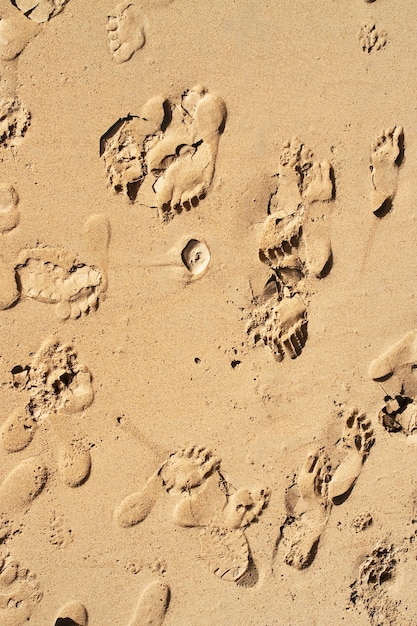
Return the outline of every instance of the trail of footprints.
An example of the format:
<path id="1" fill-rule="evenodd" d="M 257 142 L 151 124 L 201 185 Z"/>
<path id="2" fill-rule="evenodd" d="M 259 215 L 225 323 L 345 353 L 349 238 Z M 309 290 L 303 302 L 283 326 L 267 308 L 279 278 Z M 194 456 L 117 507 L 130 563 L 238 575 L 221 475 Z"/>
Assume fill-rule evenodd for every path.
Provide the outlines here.
<path id="1" fill-rule="evenodd" d="M 251 342 L 267 346 L 277 361 L 300 356 L 307 341 L 308 307 L 312 281 L 324 279 L 332 265 L 331 216 L 335 193 L 333 166 L 327 159 L 316 160 L 311 150 L 295 136 L 282 145 L 277 175 L 278 187 L 271 196 L 259 243 L 259 260 L 269 267 L 269 276 L 250 313 L 247 329 Z M 155 97 L 145 103 L 139 114 L 120 118 L 99 140 L 108 186 L 134 203 L 143 186 L 155 200 L 161 223 L 197 206 L 209 192 L 213 182 L 220 140 L 226 124 L 228 110 L 222 97 L 197 84 L 177 98 Z M 57 472 L 65 486 L 77 488 L 89 478 L 92 457 L 79 432 L 80 419 L 95 399 L 90 370 L 79 362 L 74 347 L 55 338 L 45 341 L 27 365 L 16 365 L 11 372 L 13 388 L 27 399 L 2 425 L 0 438 L 5 451 L 11 454 L 28 448 L 39 430 L 46 432 L 56 453 L 52 465 L 38 457 L 30 457 L 16 465 L 0 486 L 0 543 L 4 544 L 46 485 L 51 472 Z M 222 580 L 250 587 L 258 582 L 256 555 L 252 555 L 245 530 L 260 518 L 272 495 L 267 487 L 233 489 L 224 476 L 220 459 L 204 446 L 192 446 L 168 455 L 139 491 L 125 498 L 115 509 L 115 521 L 125 529 L 143 522 L 156 511 L 160 497 L 170 497 L 174 524 L 199 531 L 200 554 L 210 571 Z M 335 445 L 311 451 L 286 495 L 287 517 L 279 532 L 275 553 L 287 564 L 300 570 L 311 565 L 334 506 L 341 506 L 351 493 L 374 442 L 373 427 L 367 417 L 355 408 L 344 411 L 342 437 Z M 18 258 L 0 266 L 0 309 L 7 309 L 26 299 L 54 305 L 60 319 L 76 319 L 95 310 L 107 292 L 107 255 L 110 238 L 110 223 L 104 215 L 92 215 L 83 231 L 94 265 L 84 263 L 76 254 L 49 245 L 23 249 Z M 370 365 L 370 377 L 387 388 L 379 418 L 385 429 L 412 437 L 417 428 L 415 368 L 417 360 L 417 331 L 412 331 Z M 15 0 L 0 7 L 0 67 L 15 77 L 19 55 L 50 19 L 61 13 L 69 0 Z M 380 543 L 364 561 L 351 588 L 351 605 L 363 602 L 372 624 L 382 624 L 396 613 L 382 585 L 392 577 L 403 549 Z M 390 211 L 397 189 L 405 138 L 401 125 L 383 130 L 371 146 L 371 175 L 370 208 L 378 218 Z M 0 622 L 6 626 L 19 626 L 27 621 L 43 595 L 36 577 L 5 553 L 0 558 Z M 145 45 L 149 23 L 138 3 L 124 0 L 108 14 L 106 30 L 110 57 L 115 64 L 126 63 Z M 29 128 L 31 116 L 8 81 L 0 97 L 0 147 L 15 149 Z M 162 625 L 170 603 L 170 587 L 158 578 L 143 589 L 127 626 Z M 181 250 L 181 262 L 192 279 L 204 275 L 210 263 L 210 250 L 205 242 L 191 237 Z M 0 184 L 0 235 L 8 236 L 20 222 L 19 196 L 11 184 Z M 55 615 L 54 626 L 88 626 L 87 608 L 76 600 L 64 604 Z M 368 21 L 357 34 L 364 52 L 384 48 L 388 35 Z M 50 542 L 62 549 L 73 539 L 61 515 L 54 515 Z M 373 520 L 369 515 L 356 521 L 358 531 L 367 527 Z"/>

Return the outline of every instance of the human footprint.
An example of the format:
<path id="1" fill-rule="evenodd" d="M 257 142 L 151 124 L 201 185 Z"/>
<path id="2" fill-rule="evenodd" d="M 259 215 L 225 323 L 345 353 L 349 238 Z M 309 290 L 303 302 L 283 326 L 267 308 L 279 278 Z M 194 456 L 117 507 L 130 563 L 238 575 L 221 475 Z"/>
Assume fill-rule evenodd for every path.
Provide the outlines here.
<path id="1" fill-rule="evenodd" d="M 255 344 L 260 343 L 269 347 L 275 359 L 280 363 L 286 355 L 293 359 L 300 355 L 307 339 L 307 309 L 300 296 L 296 294 L 292 296 L 285 296 L 281 299 L 277 296 L 273 296 L 263 304 L 258 305 L 251 314 L 246 331 L 248 335 L 252 337 Z"/>
<path id="2" fill-rule="evenodd" d="M 128 61 L 136 51 L 143 47 L 145 40 L 146 19 L 143 14 L 141 9 L 133 2 L 128 0 L 118 4 L 108 16 L 107 30 L 108 36 L 109 51 L 114 62 L 119 64 Z"/>
<path id="3" fill-rule="evenodd" d="M 102 215 L 97 215 L 88 221 L 87 237 L 93 238 L 97 234 L 95 241 L 96 249 L 92 251 L 97 255 L 101 265 L 100 269 L 93 265 L 88 265 L 80 262 L 77 257 L 65 250 L 48 246 L 22 250 L 14 268 L 8 271 L 3 267 L 4 279 L 0 274 L 0 303 L 4 309 L 10 307 L 19 299 L 32 299 L 45 303 L 56 304 L 56 315 L 62 319 L 76 319 L 97 309 L 100 300 L 104 299 L 107 286 L 106 264 L 107 252 L 110 236 L 110 225 L 108 219 Z M 15 293 L 12 288 L 14 275 L 16 284 Z M 101 246 L 101 254 L 97 253 Z"/>
<path id="4" fill-rule="evenodd" d="M 327 523 L 329 512 L 327 496 L 327 484 L 330 478 L 330 462 L 321 452 L 310 452 L 300 471 L 297 481 L 299 496 L 297 504 L 293 507 L 289 498 L 287 505 L 288 517 L 282 528 L 279 543 L 279 548 L 283 547 L 284 555 L 284 561 L 297 569 L 303 569 L 311 564 L 314 558 L 318 543 Z"/>
<path id="5" fill-rule="evenodd" d="M 78 487 L 88 478 L 91 466 L 90 452 L 74 434 L 75 415 L 81 413 L 93 402 L 94 396 L 91 373 L 85 366 L 78 363 L 77 355 L 71 344 L 61 344 L 59 340 L 52 339 L 44 342 L 32 360 L 31 364 L 24 367 L 20 366 L 13 368 L 13 388 L 29 392 L 29 400 L 23 409 L 14 411 L 1 427 L 0 435 L 3 446 L 7 452 L 14 453 L 26 448 L 31 442 L 41 422 L 48 419 L 55 442 L 58 470 L 64 483 L 71 487 Z"/>
<path id="6" fill-rule="evenodd" d="M 41 600 L 43 596 L 35 575 L 29 570 L 23 567 L 9 555 L 0 557 L 0 623 L 4 626 L 22 626 L 30 620 L 34 609 Z"/>
<path id="7" fill-rule="evenodd" d="M 372 183 L 371 198 L 371 209 L 378 217 L 386 213 L 391 207 L 397 189 L 398 181 L 398 171 L 401 164 L 404 138 L 403 130 L 402 126 L 396 126 L 384 130 L 377 138 L 371 147 L 371 179 Z"/>
<path id="8" fill-rule="evenodd" d="M 311 165 L 312 152 L 296 137 L 292 137 L 291 140 L 285 141 L 282 146 L 279 160 L 278 177 L 278 184 L 277 191 L 271 196 L 270 205 L 270 213 L 275 215 L 281 219 L 296 214 L 302 203 L 302 198 L 303 180 L 305 172 Z"/>
<path id="9" fill-rule="evenodd" d="M 417 354 L 417 330 L 413 330 L 408 333 L 371 363 L 369 369 L 369 376 L 374 380 L 378 382 L 383 383 L 384 387 L 392 398 L 400 395 L 414 399 L 417 395 L 417 381 L 416 376 Z"/>
<path id="10" fill-rule="evenodd" d="M 173 115 L 172 133 L 168 132 L 149 151 L 147 157 L 148 167 L 157 177 L 154 187 L 157 197 L 158 210 L 161 221 L 167 221 L 184 209 L 188 210 L 204 198 L 212 182 L 214 174 L 219 141 L 225 125 L 227 112 L 225 103 L 219 95 L 209 93 L 204 87 L 198 85 L 184 93 L 181 104 L 182 118 L 179 125 L 175 127 L 175 119 Z"/>
<path id="11" fill-rule="evenodd" d="M 134 614 L 128 624 L 128 626 L 160 626 L 162 625 L 169 606 L 171 593 L 168 585 L 164 582 L 155 580 L 147 585 L 140 595 L 138 603 L 134 611 Z"/>
<path id="12" fill-rule="evenodd" d="M 61 12 L 69 0 L 13 0 L 13 4 L 24 13 L 25 16 L 37 24 L 41 24 L 46 22 Z"/>
<path id="13" fill-rule="evenodd" d="M 112 187 L 116 193 L 124 193 L 131 201 L 135 200 L 138 192 L 148 172 L 148 167 L 144 158 L 149 145 L 153 143 L 162 132 L 170 116 L 170 112 L 165 99 L 161 97 L 156 97 L 149 100 L 143 107 L 139 116 L 128 116 L 119 120 L 100 138 L 100 155 L 104 162 L 106 167 L 108 186 Z"/>
<path id="14" fill-rule="evenodd" d="M 331 501 L 335 503 L 340 503 L 346 499 L 353 487 L 369 454 L 370 449 L 374 443 L 373 429 L 370 420 L 368 420 L 365 414 L 359 412 L 357 408 L 352 408 L 344 415 L 345 423 L 343 431 L 342 444 L 344 451 L 344 457 L 331 477 L 328 487 L 328 496 Z"/>

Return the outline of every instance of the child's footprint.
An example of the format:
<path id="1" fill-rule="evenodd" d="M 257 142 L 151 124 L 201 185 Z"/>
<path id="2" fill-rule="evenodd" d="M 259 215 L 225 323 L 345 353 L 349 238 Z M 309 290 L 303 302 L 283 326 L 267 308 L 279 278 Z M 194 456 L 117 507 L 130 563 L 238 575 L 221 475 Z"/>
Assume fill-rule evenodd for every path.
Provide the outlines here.
<path id="1" fill-rule="evenodd" d="M 111 14 L 108 15 L 107 31 L 108 35 L 109 51 L 114 62 L 119 64 L 128 61 L 136 51 L 144 46 L 146 38 L 145 34 L 146 26 L 146 19 L 141 10 L 135 3 L 128 0 L 125 0 L 117 5 Z"/>

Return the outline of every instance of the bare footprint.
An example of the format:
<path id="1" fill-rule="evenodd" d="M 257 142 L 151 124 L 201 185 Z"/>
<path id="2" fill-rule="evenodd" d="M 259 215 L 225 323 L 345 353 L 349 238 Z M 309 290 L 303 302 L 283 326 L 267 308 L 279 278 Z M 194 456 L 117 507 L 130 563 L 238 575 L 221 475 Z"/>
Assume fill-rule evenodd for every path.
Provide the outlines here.
<path id="1" fill-rule="evenodd" d="M 347 411 L 345 415 L 345 423 L 342 440 L 345 451 L 345 455 L 332 476 L 328 486 L 328 497 L 333 503 L 338 504 L 344 501 L 351 491 L 356 481 L 369 454 L 370 449 L 374 442 L 373 431 L 371 423 L 363 413 L 359 413 L 358 409 L 354 408 Z"/>
<path id="2" fill-rule="evenodd" d="M 293 360 L 300 355 L 307 339 L 307 326 L 306 307 L 299 295 L 295 293 L 294 297 L 286 296 L 279 300 L 277 297 L 272 297 L 264 303 L 256 306 L 250 316 L 246 331 L 248 335 L 252 337 L 255 344 L 260 343 L 269 347 L 275 359 L 281 362 L 287 355 Z"/>
<path id="3" fill-rule="evenodd" d="M 54 622 L 54 626 L 88 626 L 88 614 L 86 608 L 80 602 L 76 601 L 72 601 L 65 604 L 58 612 L 55 618 Z"/>
<path id="4" fill-rule="evenodd" d="M 19 211 L 17 207 L 19 200 L 19 198 L 15 190 L 11 185 L 5 184 L 0 184 L 0 233 L 4 233 L 13 229 L 18 225 L 20 217 Z"/>
<path id="5" fill-rule="evenodd" d="M 218 457 L 214 456 L 212 452 L 203 446 L 190 446 L 190 447 L 172 454 L 159 470 L 158 474 L 166 491 L 174 493 L 181 493 L 197 487 L 201 485 L 207 477 L 219 469 L 221 461 Z"/>
<path id="6" fill-rule="evenodd" d="M 170 589 L 167 584 L 159 581 L 153 581 L 144 589 L 140 597 L 133 616 L 127 626 L 162 626 L 170 602 Z"/>
<path id="7" fill-rule="evenodd" d="M 278 179 L 278 189 L 272 196 L 270 202 L 270 213 L 281 219 L 293 215 L 297 213 L 302 203 L 302 197 L 303 177 L 306 170 L 311 164 L 312 152 L 296 137 L 292 137 L 291 140 L 285 141 L 282 146 L 279 160 Z"/>
<path id="8" fill-rule="evenodd" d="M 371 146 L 371 179 L 372 183 L 371 198 L 371 209 L 378 216 L 382 216 L 391 208 L 393 199 L 397 190 L 398 180 L 398 171 L 402 158 L 404 136 L 402 126 L 397 126 L 383 130 Z"/>
<path id="9" fill-rule="evenodd" d="M 0 558 L 0 622 L 2 626 L 22 626 L 31 620 L 31 616 L 35 607 L 41 600 L 43 596 L 35 575 L 8 556 Z"/>
<path id="10" fill-rule="evenodd" d="M 318 543 L 328 521 L 329 513 L 327 494 L 327 485 L 330 475 L 330 468 L 329 459 L 317 452 L 310 452 L 298 476 L 297 482 L 300 498 L 295 508 L 288 507 L 288 517 L 281 530 L 281 536 L 279 540 L 279 547 L 284 549 L 284 561 L 289 565 L 299 570 L 309 566 L 314 558 Z"/>
<path id="11" fill-rule="evenodd" d="M 143 47 L 145 43 L 146 19 L 141 9 L 133 2 L 128 0 L 119 3 L 108 17 L 107 29 L 108 37 L 109 51 L 114 62 L 119 64 L 128 61 L 136 51 Z"/>

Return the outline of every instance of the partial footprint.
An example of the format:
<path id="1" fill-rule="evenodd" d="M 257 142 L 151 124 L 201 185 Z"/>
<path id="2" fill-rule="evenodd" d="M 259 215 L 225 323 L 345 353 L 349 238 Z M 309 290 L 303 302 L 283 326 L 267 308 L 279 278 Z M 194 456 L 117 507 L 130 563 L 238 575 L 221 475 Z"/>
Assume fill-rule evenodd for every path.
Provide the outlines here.
<path id="1" fill-rule="evenodd" d="M 147 23 L 146 19 L 141 9 L 136 3 L 129 0 L 125 0 L 117 5 L 111 14 L 108 15 L 108 22 L 107 27 L 109 51 L 114 62 L 119 64 L 128 61 L 136 51 L 144 46 L 146 38 L 145 34 Z"/>
<path id="2" fill-rule="evenodd" d="M 15 190 L 11 185 L 5 184 L 0 184 L 0 233 L 7 232 L 15 228 L 19 222 L 20 214 L 17 207 L 19 200 L 19 198 Z"/>
<path id="3" fill-rule="evenodd" d="M 158 474 L 166 491 L 175 494 L 181 493 L 200 486 L 209 476 L 219 469 L 221 461 L 218 457 L 214 456 L 212 452 L 203 446 L 192 446 L 188 448 L 172 454 L 159 470 Z"/>
<path id="4" fill-rule="evenodd" d="M 40 32 L 38 27 L 29 20 L 14 6 L 16 3 L 7 0 L 0 5 L 0 61 L 7 62 L 12 62 L 19 56 L 29 42 Z"/>
<path id="5" fill-rule="evenodd" d="M 170 602 L 170 589 L 167 584 L 159 581 L 153 581 L 144 589 L 140 597 L 133 616 L 129 622 L 128 626 L 162 626 Z"/>
<path id="6" fill-rule="evenodd" d="M 26 110 L 17 96 L 10 98 L 4 98 L 0 99 L 0 146 L 7 148 L 8 147 L 14 148 L 20 144 L 30 125 L 31 114 Z M 0 19 L 0 28 L 2 23 Z"/>
<path id="7" fill-rule="evenodd" d="M 191 238 L 181 252 L 181 258 L 188 271 L 195 277 L 202 275 L 208 267 L 210 260 L 210 253 L 207 246 L 204 242 Z"/>
<path id="8" fill-rule="evenodd" d="M 9 555 L 5 558 L 0 558 L 0 622 L 2 626 L 22 626 L 31 620 L 31 616 L 35 607 L 41 600 L 43 596 L 35 575 L 15 561 Z"/>
<path id="9" fill-rule="evenodd" d="M 400 395 L 414 399 L 417 395 L 417 379 L 416 375 L 417 355 L 417 330 L 413 330 L 407 334 L 379 357 L 372 362 L 369 368 L 369 376 L 374 380 L 380 383 L 389 394 L 393 398 Z"/>
<path id="10" fill-rule="evenodd" d="M 369 53 L 373 50 L 379 50 L 386 46 L 387 40 L 387 35 L 386 31 L 381 29 L 377 28 L 374 22 L 364 22 L 358 34 L 358 38 L 362 47 L 363 51 Z M 372 0 L 366 0 L 369 1 L 374 1 Z"/>
<path id="11" fill-rule="evenodd" d="M 0 486 L 0 540 L 5 538 L 13 529 L 23 513 L 30 508 L 32 501 L 40 494 L 46 483 L 48 475 L 46 467 L 41 459 L 35 457 L 31 457 L 20 462 L 8 475 Z"/>
<path id="12" fill-rule="evenodd" d="M 397 189 L 398 181 L 398 171 L 402 161 L 403 153 L 404 134 L 402 126 L 396 126 L 383 130 L 371 147 L 371 179 L 372 183 L 371 198 L 370 197 L 372 211 L 379 217 L 385 215 L 390 209 Z"/>
<path id="13" fill-rule="evenodd" d="M 249 566 L 250 553 L 248 543 L 245 535 L 243 531 L 238 529 L 229 529 L 213 526 L 209 526 L 201 531 L 200 536 L 200 543 L 201 555 L 204 559 L 213 573 L 224 581 L 238 582 L 247 571 Z"/>
<path id="14" fill-rule="evenodd" d="M 69 0 L 12 0 L 14 5 L 23 12 L 25 16 L 37 24 L 41 24 L 46 22 L 61 12 Z"/>
<path id="15" fill-rule="evenodd" d="M 86 608 L 80 602 L 76 601 L 72 601 L 64 605 L 58 612 L 55 618 L 54 626 L 88 626 L 88 614 Z"/>

